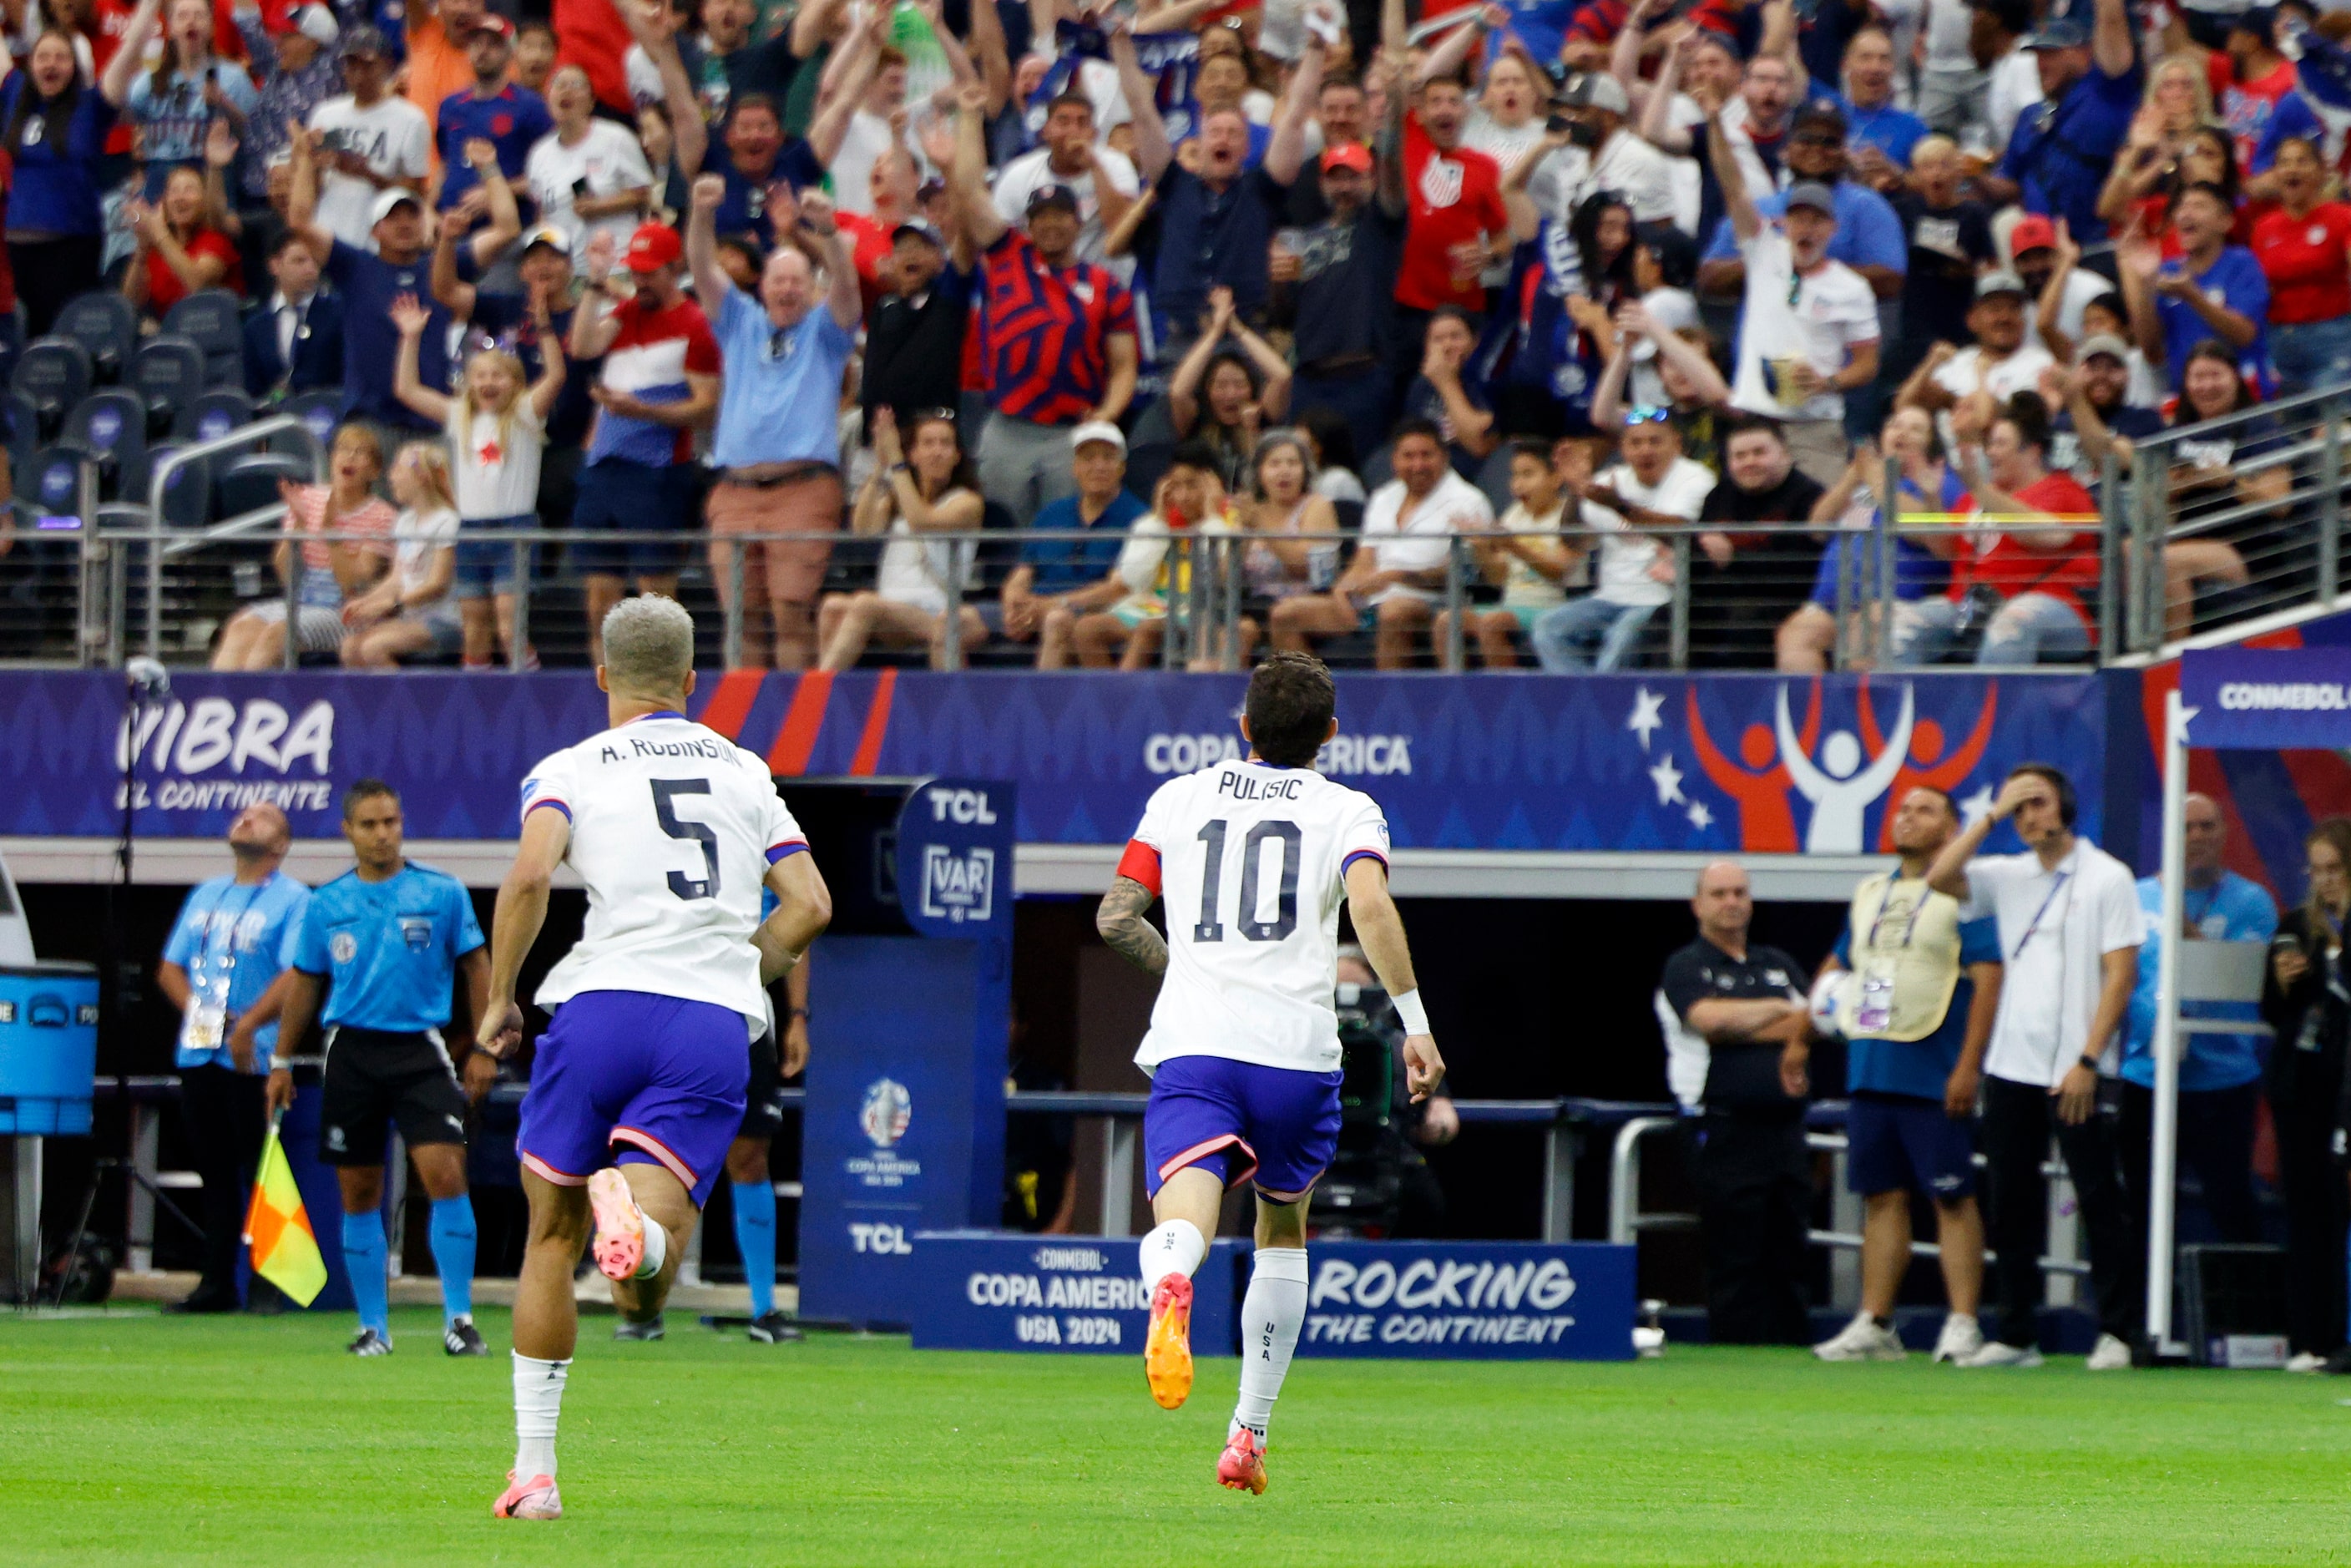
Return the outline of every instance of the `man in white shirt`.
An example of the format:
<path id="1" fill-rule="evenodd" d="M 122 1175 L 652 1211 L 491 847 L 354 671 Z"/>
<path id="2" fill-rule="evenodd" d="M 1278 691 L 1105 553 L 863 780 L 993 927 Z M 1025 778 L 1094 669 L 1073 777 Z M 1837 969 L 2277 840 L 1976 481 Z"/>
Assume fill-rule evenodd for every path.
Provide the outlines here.
<path id="1" fill-rule="evenodd" d="M 1877 374 L 1880 334 L 1876 295 L 1868 280 L 1826 254 L 1837 227 L 1833 191 L 1818 182 L 1803 181 L 1788 188 L 1782 218 L 1768 224 L 1757 209 L 1741 166 L 1733 156 L 1719 105 L 1709 115 L 1710 164 L 1717 175 L 1745 269 L 1741 332 L 1732 399 L 1734 406 L 1780 419 L 1797 466 L 1823 486 L 1836 483 L 1846 463 L 1844 392 L 1868 385 Z"/>
<path id="2" fill-rule="evenodd" d="M 1672 601 L 1673 558 L 1659 539 L 1635 531 L 1644 528 L 1673 527 L 1695 522 L 1717 479 L 1710 470 L 1683 455 L 1680 432 L 1672 423 L 1644 420 L 1627 425 L 1619 440 L 1623 461 L 1581 489 L 1581 521 L 1600 535 L 1594 591 L 1544 613 L 1533 623 L 1529 639 L 1545 671 L 1615 670 L 1626 664 L 1641 633 L 1657 609 Z"/>
<path id="3" fill-rule="evenodd" d="M 557 127 L 531 146 L 523 172 L 543 223 L 557 227 L 571 238 L 574 263 L 584 267 L 589 242 L 598 232 L 611 235 L 615 251 L 625 251 L 648 204 L 655 180 L 637 137 L 621 125 L 592 114 L 594 98 L 584 70 L 573 64 L 559 69 L 550 80 L 549 107 Z"/>
<path id="4" fill-rule="evenodd" d="M 404 97 L 390 92 L 389 48 L 381 32 L 371 26 L 353 27 L 344 44 L 340 65 L 349 92 L 324 100 L 312 110 L 308 125 L 325 138 L 320 156 L 321 181 L 314 222 L 350 246 L 373 253 L 374 204 L 380 193 L 394 187 L 422 193 L 430 166 L 432 131 L 425 114 Z"/>
<path id="5" fill-rule="evenodd" d="M 1503 183 L 1517 237 L 1532 239 L 1541 218 L 1548 218 L 1563 232 L 1577 207 L 1593 191 L 1606 190 L 1618 193 L 1631 208 L 1636 224 L 1671 223 L 1677 217 L 1675 161 L 1628 127 L 1629 102 L 1624 85 L 1613 76 L 1593 72 L 1577 80 L 1555 100 L 1553 113 L 1567 119 L 1569 130 L 1547 138 L 1551 152 L 1521 160 Z M 1517 197 L 1522 182 L 1525 198 Z"/>
<path id="6" fill-rule="evenodd" d="M 2055 364 L 2050 351 L 2026 339 L 2029 301 L 2024 283 L 2013 272 L 2000 270 L 1985 274 L 1977 281 L 1975 300 L 1967 318 L 1975 342 L 1964 350 L 1938 341 L 1902 387 L 1896 405 L 1917 407 L 1940 417 L 1946 444 L 1955 442 L 1948 416 L 1954 407 L 1975 399 L 1983 423 L 2016 392 L 2036 390 L 2042 373 Z"/>
<path id="7" fill-rule="evenodd" d="M 2043 1169 L 2053 1125 L 2088 1235 L 2092 1282 L 2102 1332 L 2088 1363 L 2090 1370 L 2128 1370 L 2142 1294 L 2140 1260 L 2134 1259 L 2115 1130 L 2099 1107 L 2099 1086 L 2118 1066 L 2119 1033 L 2137 979 L 2143 925 L 2130 870 L 2073 831 L 2078 806 L 2071 782 L 2054 768 L 2027 762 L 2011 770 L 1991 810 L 1943 848 L 1928 873 L 1931 888 L 1960 900 L 1962 920 L 1995 917 L 2007 968 L 1984 1068 L 1983 1141 L 1991 1205 L 1989 1240 L 1998 1255 L 2000 1337 L 1960 1363 L 1969 1367 L 2036 1367 L 2047 1201 Z M 2020 855 L 1977 856 L 1993 826 L 2011 819 L 2027 851 Z"/>
<path id="8" fill-rule="evenodd" d="M 1395 479 L 1376 491 L 1365 505 L 1363 542 L 1330 593 L 1297 595 L 1276 601 L 1269 617 L 1269 638 L 1276 649 L 1309 653 L 1314 641 L 1367 629 L 1375 632 L 1375 664 L 1382 670 L 1409 669 L 1445 591 L 1454 535 L 1490 530 L 1495 523 L 1490 505 L 1480 491 L 1456 474 L 1449 464 L 1443 434 L 1434 423 L 1415 417 L 1399 423 L 1390 449 Z"/>
<path id="9" fill-rule="evenodd" d="M 1132 160 L 1097 141 L 1092 102 L 1081 93 L 1065 91 L 1048 105 L 1040 147 L 1005 163 L 993 190 L 996 210 L 1008 225 L 1025 229 L 1029 200 L 1040 189 L 1057 183 L 1076 193 L 1081 225 L 1075 253 L 1079 259 L 1117 268 L 1123 277 L 1132 273 L 1132 258 L 1111 259 L 1105 253 L 1105 236 L 1139 193 L 1139 183 Z"/>

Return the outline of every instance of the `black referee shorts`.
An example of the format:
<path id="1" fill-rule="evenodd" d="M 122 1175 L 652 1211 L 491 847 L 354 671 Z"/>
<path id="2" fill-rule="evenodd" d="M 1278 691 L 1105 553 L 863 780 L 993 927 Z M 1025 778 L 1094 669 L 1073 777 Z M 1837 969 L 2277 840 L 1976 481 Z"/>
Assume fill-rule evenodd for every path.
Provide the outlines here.
<path id="1" fill-rule="evenodd" d="M 782 1125 L 784 1112 L 778 1044 L 774 1031 L 768 1029 L 749 1043 L 749 1076 L 746 1092 L 746 1109 L 736 1137 L 772 1140 Z"/>
<path id="2" fill-rule="evenodd" d="M 340 1026 L 329 1030 L 321 1087 L 320 1159 L 332 1166 L 372 1166 L 383 1164 L 388 1125 L 396 1124 L 408 1145 L 465 1143 L 465 1098 L 438 1030 L 396 1033 Z"/>

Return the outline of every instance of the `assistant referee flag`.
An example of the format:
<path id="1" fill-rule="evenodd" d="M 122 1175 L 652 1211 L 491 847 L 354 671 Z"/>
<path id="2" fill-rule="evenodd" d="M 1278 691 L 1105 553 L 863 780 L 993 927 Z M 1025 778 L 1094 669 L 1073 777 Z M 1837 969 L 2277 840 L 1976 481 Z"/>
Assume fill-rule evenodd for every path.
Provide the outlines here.
<path id="1" fill-rule="evenodd" d="M 251 1250 L 252 1269 L 300 1305 L 308 1307 L 326 1285 L 328 1273 L 273 1119 L 256 1177 L 243 1238 Z"/>

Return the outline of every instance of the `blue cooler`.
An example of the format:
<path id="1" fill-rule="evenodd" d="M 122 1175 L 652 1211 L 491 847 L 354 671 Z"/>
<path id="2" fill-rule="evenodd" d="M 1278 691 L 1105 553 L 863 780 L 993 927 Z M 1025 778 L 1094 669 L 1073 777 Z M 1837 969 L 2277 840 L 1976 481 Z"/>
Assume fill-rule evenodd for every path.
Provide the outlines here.
<path id="1" fill-rule="evenodd" d="M 0 1134 L 85 1136 L 90 1133 L 99 1011 L 99 977 L 95 966 L 78 963 L 47 962 L 0 967 Z"/>

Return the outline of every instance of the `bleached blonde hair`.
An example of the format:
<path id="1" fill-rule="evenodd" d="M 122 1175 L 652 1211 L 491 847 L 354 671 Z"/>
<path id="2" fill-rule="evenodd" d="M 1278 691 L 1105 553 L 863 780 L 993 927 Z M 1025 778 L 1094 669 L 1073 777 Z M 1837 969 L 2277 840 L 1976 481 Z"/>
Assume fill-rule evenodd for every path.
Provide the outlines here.
<path id="1" fill-rule="evenodd" d="M 661 595 L 643 594 L 619 601 L 604 617 L 601 629 L 603 664 L 609 687 L 613 691 L 654 697 L 682 695 L 694 660 L 695 631 L 691 614 L 675 601 Z"/>

